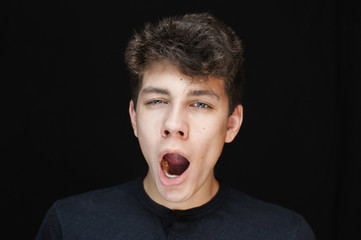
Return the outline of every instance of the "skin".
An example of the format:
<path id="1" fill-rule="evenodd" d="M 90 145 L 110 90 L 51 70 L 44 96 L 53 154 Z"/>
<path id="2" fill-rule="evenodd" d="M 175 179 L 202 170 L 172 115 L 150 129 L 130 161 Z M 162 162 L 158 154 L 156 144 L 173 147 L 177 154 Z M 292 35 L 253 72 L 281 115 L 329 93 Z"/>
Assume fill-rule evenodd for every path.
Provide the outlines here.
<path id="1" fill-rule="evenodd" d="M 195 81 L 191 82 L 190 78 L 180 73 L 175 66 L 165 63 L 153 64 L 145 73 L 139 93 L 136 107 L 131 99 L 129 106 L 129 112 L 134 134 L 138 138 L 141 149 L 149 167 L 148 172 L 143 183 L 145 191 L 153 201 L 168 208 L 184 210 L 200 206 L 209 201 L 218 191 L 219 185 L 214 175 L 214 167 L 221 153 L 225 143 L 232 142 L 239 130 L 242 122 L 243 112 L 242 106 L 238 105 L 230 116 L 228 109 L 228 97 L 225 91 L 224 81 L 218 78 L 210 77 L 208 81 Z M 172 153 L 179 154 L 189 161 L 190 165 L 186 171 L 178 177 L 169 179 L 165 176 L 161 167 L 161 160 L 166 153 Z"/>

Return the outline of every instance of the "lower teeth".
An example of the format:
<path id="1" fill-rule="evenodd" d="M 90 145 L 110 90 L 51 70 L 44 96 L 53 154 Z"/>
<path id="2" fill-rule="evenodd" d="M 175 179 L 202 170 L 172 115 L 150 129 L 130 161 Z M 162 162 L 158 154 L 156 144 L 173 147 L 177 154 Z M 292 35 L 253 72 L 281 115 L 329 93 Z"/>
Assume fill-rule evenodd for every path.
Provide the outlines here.
<path id="1" fill-rule="evenodd" d="M 168 172 L 164 170 L 164 172 L 166 176 L 166 177 L 171 178 L 175 178 L 179 176 L 177 175 L 172 175 L 168 173 L 166 173 Z"/>

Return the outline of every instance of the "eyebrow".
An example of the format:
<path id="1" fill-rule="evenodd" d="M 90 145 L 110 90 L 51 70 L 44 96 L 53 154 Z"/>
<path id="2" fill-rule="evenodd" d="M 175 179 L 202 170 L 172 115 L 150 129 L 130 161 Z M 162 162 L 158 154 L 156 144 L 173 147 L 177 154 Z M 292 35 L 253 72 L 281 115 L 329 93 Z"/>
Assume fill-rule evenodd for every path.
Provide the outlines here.
<path id="1" fill-rule="evenodd" d="M 152 87 L 147 87 L 145 88 L 140 92 L 146 94 L 155 93 L 165 95 L 169 95 L 169 91 L 167 89 Z"/>
<path id="2" fill-rule="evenodd" d="M 219 100 L 220 98 L 221 97 L 212 90 L 192 90 L 190 91 L 189 91 L 187 95 L 190 96 L 207 96 L 218 99 Z"/>
<path id="3" fill-rule="evenodd" d="M 189 96 L 208 96 L 214 98 L 216 98 L 218 101 L 220 98 L 221 97 L 212 90 L 207 90 L 209 89 L 203 90 L 199 90 L 195 89 L 197 90 L 191 90 L 186 94 Z M 165 95 L 170 95 L 169 91 L 166 89 L 154 87 L 146 87 L 140 92 L 143 94 L 148 94 L 155 93 Z"/>

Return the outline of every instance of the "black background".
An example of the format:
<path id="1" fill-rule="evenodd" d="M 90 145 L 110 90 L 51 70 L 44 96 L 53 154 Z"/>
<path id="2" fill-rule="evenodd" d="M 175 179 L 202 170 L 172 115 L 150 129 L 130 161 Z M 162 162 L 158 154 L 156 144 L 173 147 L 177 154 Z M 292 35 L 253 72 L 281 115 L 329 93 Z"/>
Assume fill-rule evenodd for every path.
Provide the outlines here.
<path id="1" fill-rule="evenodd" d="M 33 239 L 47 210 L 56 199 L 95 189 L 116 185 L 145 173 L 146 167 L 130 125 L 128 113 L 129 93 L 128 77 L 123 60 L 124 47 L 134 29 L 139 29 L 145 22 L 157 20 L 164 16 L 189 12 L 209 11 L 234 29 L 244 42 L 246 76 L 244 102 L 244 122 L 240 132 L 234 142 L 226 145 L 222 156 L 216 167 L 216 175 L 223 181 L 255 197 L 287 207 L 301 213 L 309 223 L 319 240 L 355 239 L 360 227 L 360 97 L 360 31 L 360 9 L 346 2 L 316 1 L 226 1 L 158 1 L 125 1 L 1 1 L 1 94 L 2 98 L 1 137 L 2 154 L 1 169 L 1 212 L 11 239 Z"/>

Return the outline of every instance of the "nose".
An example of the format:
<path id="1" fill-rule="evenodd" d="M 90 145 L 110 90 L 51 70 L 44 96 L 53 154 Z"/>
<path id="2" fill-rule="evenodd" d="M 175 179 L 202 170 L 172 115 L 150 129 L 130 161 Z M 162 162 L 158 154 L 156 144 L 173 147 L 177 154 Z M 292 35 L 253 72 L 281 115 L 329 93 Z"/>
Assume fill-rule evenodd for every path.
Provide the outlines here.
<path id="1" fill-rule="evenodd" d="M 161 133 L 164 138 L 171 137 L 171 136 L 179 138 L 184 139 L 188 138 L 188 127 L 187 116 L 186 111 L 182 110 L 181 107 L 171 106 L 169 106 L 168 110 L 165 115 L 164 121 L 162 127 Z"/>

